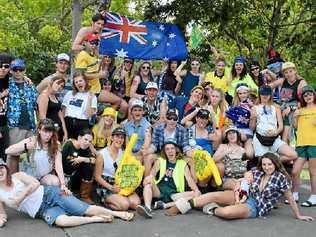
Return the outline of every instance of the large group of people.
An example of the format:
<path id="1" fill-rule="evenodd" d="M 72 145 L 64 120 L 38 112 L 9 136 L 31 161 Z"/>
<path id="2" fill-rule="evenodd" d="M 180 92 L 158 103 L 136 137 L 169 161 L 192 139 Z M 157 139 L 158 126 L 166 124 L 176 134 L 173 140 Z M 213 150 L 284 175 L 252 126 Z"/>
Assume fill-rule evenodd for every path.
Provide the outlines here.
<path id="1" fill-rule="evenodd" d="M 316 92 L 298 73 L 295 63 L 283 61 L 280 57 L 269 58 L 267 67 L 262 67 L 259 62 L 240 55 L 236 56 L 230 67 L 224 56 L 213 48 L 215 70 L 205 73 L 197 57 L 184 62 L 173 61 L 157 63 L 161 68 L 154 68 L 152 61 L 137 61 L 130 58 L 117 59 L 110 55 L 99 55 L 100 35 L 105 17 L 97 13 L 92 19 L 92 26 L 80 30 L 72 46 L 74 54 L 74 70 L 69 77 L 71 58 L 66 52 L 56 55 L 56 72 L 41 80 L 36 87 L 31 79 L 26 76 L 27 62 L 20 58 L 14 58 L 5 52 L 0 54 L 0 170 L 0 228 L 8 221 L 3 204 L 25 213 L 34 218 L 42 218 L 50 225 L 66 227 L 95 222 L 111 222 L 114 216 L 129 221 L 135 216 L 128 210 L 135 210 L 144 217 L 151 218 L 154 209 L 164 209 L 167 215 L 184 214 L 192 208 L 201 208 L 205 214 L 218 216 L 225 219 L 252 218 L 266 215 L 285 197 L 284 201 L 290 205 L 296 218 L 303 220 L 314 220 L 309 216 L 302 216 L 297 203 L 304 207 L 316 207 Z M 144 167 L 143 183 L 129 196 L 120 194 L 120 188 L 115 180 L 116 171 L 122 159 L 126 145 L 135 133 L 139 136 L 131 151 Z M 197 179 L 193 156 L 196 150 L 207 151 L 214 161 L 224 183 L 219 189 L 211 176 L 202 181 Z M 306 162 L 310 175 L 311 194 L 307 200 L 299 200 L 300 174 Z"/>

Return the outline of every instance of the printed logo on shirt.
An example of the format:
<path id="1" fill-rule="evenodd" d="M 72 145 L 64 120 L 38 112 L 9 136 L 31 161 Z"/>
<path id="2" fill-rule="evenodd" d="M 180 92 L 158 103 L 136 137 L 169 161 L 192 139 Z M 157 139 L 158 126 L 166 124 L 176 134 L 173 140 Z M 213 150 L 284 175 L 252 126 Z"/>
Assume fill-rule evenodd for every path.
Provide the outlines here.
<path id="1" fill-rule="evenodd" d="M 81 107 L 83 103 L 83 100 L 81 99 L 76 99 L 74 98 L 70 100 L 69 104 L 76 107 Z"/>

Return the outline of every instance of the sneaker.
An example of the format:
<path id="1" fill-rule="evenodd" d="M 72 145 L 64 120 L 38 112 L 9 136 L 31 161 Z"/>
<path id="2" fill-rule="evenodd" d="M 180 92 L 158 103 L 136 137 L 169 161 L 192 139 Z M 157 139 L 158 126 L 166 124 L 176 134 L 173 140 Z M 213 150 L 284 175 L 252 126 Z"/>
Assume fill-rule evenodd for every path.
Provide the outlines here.
<path id="1" fill-rule="evenodd" d="M 153 209 L 156 210 L 160 210 L 158 209 L 162 210 L 165 209 L 165 203 L 164 202 L 160 200 L 161 201 L 156 201 L 154 204 Z"/>
<path id="2" fill-rule="evenodd" d="M 219 207 L 219 205 L 215 203 L 210 203 L 206 205 L 203 207 L 203 212 L 204 214 L 213 216 L 214 214 L 214 210 Z"/>
<path id="3" fill-rule="evenodd" d="M 151 219 L 152 217 L 152 210 L 146 206 L 144 205 L 145 206 L 141 205 L 138 205 L 136 208 L 137 213 L 142 216 L 146 218 Z"/>

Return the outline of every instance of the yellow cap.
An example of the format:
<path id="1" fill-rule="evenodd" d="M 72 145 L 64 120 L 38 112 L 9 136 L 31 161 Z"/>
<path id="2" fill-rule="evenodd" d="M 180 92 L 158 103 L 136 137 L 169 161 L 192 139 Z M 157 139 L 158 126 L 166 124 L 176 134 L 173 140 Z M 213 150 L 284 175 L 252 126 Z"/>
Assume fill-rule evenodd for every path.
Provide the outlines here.
<path id="1" fill-rule="evenodd" d="M 117 116 L 117 111 L 111 107 L 107 107 L 107 109 L 106 107 L 101 115 L 102 117 L 104 116 L 108 116 L 108 115 L 113 117 L 116 118 Z"/>
<path id="2" fill-rule="evenodd" d="M 286 70 L 287 69 L 292 68 L 296 69 L 296 67 L 294 63 L 290 62 L 286 62 L 282 64 L 282 71 Z"/>

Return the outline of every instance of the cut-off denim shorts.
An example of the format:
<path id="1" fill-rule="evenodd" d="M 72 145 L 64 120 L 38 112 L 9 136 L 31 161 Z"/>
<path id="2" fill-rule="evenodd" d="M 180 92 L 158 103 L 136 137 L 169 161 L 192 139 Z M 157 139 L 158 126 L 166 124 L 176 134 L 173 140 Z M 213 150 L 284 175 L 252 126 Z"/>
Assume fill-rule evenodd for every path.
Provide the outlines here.
<path id="1" fill-rule="evenodd" d="M 83 216 L 90 205 L 76 198 L 75 196 L 71 195 L 68 196 L 64 194 L 58 186 L 44 186 L 44 193 L 42 203 L 35 217 L 43 219 L 51 226 L 55 223 L 56 219 L 61 215 Z"/>
<path id="2" fill-rule="evenodd" d="M 250 214 L 249 218 L 254 218 L 258 217 L 258 213 L 257 202 L 253 197 L 249 196 L 246 202 L 247 205 L 250 210 Z"/>

